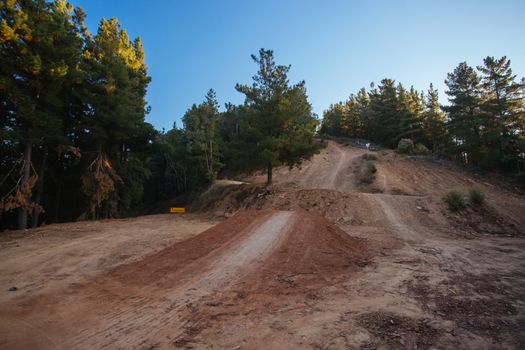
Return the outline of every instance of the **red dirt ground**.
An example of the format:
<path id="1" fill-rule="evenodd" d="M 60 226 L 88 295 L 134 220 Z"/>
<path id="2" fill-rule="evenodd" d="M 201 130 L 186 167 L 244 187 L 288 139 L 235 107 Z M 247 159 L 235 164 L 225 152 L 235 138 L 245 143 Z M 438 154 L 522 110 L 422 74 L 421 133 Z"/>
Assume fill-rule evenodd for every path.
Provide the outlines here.
<path id="1" fill-rule="evenodd" d="M 422 349 L 525 349 L 525 198 L 519 190 L 490 177 L 473 174 L 449 164 L 424 158 L 398 155 L 390 151 L 373 152 L 330 142 L 327 148 L 297 169 L 276 168 L 274 186 L 263 186 L 264 176 L 256 175 L 242 180 L 250 184 L 222 181 L 221 188 L 202 197 L 200 204 L 208 212 L 180 217 L 160 215 L 121 220 L 52 225 L 23 233 L 9 233 L 0 239 L 0 349 Z M 486 202 L 480 209 L 471 205 L 461 214 L 449 214 L 441 197 L 452 188 L 465 194 L 474 186 L 486 192 Z M 377 172 L 372 182 L 363 182 L 364 154 L 374 155 Z M 229 218 L 217 224 L 216 217 Z"/>
<path id="2" fill-rule="evenodd" d="M 207 329 L 216 312 L 210 315 L 207 303 L 216 307 L 230 303 L 229 312 L 254 314 L 268 311 L 269 304 L 280 303 L 291 295 L 315 295 L 318 291 L 338 284 L 362 266 L 367 264 L 367 252 L 363 243 L 331 225 L 323 217 L 302 212 L 279 212 L 268 210 L 241 213 L 196 236 L 132 263 L 118 266 L 100 278 L 77 284 L 65 290 L 59 295 L 53 293 L 41 295 L 16 306 L 3 305 L 2 316 L 22 320 L 31 315 L 31 328 L 45 330 L 46 339 L 29 338 L 24 333 L 2 334 L 6 346 L 29 349 L 42 346 L 45 339 L 51 340 L 46 346 L 62 348 L 104 348 L 133 347 L 137 344 L 156 344 L 164 346 L 178 342 L 191 343 L 191 337 L 179 331 L 190 321 L 194 327 L 201 327 L 205 319 Z"/>

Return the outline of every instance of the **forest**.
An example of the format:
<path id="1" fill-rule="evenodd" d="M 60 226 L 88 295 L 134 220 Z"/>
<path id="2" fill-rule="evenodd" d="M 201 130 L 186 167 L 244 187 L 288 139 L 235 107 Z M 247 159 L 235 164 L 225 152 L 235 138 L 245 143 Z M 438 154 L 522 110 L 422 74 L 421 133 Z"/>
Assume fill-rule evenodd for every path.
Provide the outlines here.
<path id="1" fill-rule="evenodd" d="M 405 148 L 408 141 L 410 151 L 417 153 L 431 153 L 454 160 L 462 164 L 481 169 L 503 173 L 516 178 L 523 183 L 524 179 L 525 148 L 525 78 L 517 80 L 510 66 L 511 62 L 507 57 L 495 58 L 490 56 L 483 59 L 483 64 L 474 68 L 463 62 L 447 75 L 445 82 L 449 105 L 440 105 L 437 91 L 431 83 L 426 93 L 418 91 L 412 87 L 408 89 L 391 79 L 383 79 L 377 87 L 373 82 L 368 92 L 364 87 L 344 101 L 332 105 L 324 113 L 320 131 L 325 134 L 339 137 L 364 138 L 389 148 Z"/>
<path id="2" fill-rule="evenodd" d="M 275 64 L 272 51 L 262 49 L 252 58 L 258 69 L 251 85 L 236 84 L 236 89 L 246 97 L 242 105 L 226 104 L 225 111 L 220 112 L 214 91 L 210 89 L 201 103 L 192 105 L 182 118 L 183 127 L 160 132 L 144 120 L 150 109 L 145 98 L 150 78 L 144 60 L 145 55 L 139 38 L 131 39 L 116 18 L 100 20 L 96 34 L 90 33 L 84 23 L 86 15 L 80 7 L 74 7 L 62 0 L 49 1 L 42 0 L 0 1 L 0 129 L 2 144 L 0 152 L 0 228 L 28 228 L 47 223 L 126 216 L 151 203 L 194 193 L 205 188 L 223 171 L 265 170 L 271 184 L 273 167 L 282 164 L 293 166 L 314 153 L 320 144 L 312 139 L 319 124 L 308 100 L 304 82 L 290 84 L 287 75 L 291 66 Z"/>
<path id="3" fill-rule="evenodd" d="M 293 166 L 310 157 L 323 145 L 315 136 L 329 136 L 365 139 L 385 147 L 396 148 L 407 141 L 413 153 L 431 153 L 454 160 L 468 166 L 499 172 L 523 180 L 525 149 L 525 79 L 518 80 L 512 72 L 509 58 L 486 57 L 476 69 L 462 62 L 446 78 L 448 105 L 440 105 L 437 91 L 431 84 L 426 94 L 387 78 L 351 95 L 348 100 L 331 105 L 319 122 L 308 99 L 305 82 L 290 83 L 287 76 L 292 66 L 276 64 L 272 50 L 262 49 L 251 57 L 258 70 L 250 85 L 237 84 L 235 88 L 244 98 L 244 103 L 237 105 L 227 103 L 220 109 L 214 90 L 203 91 L 203 101 L 190 106 L 182 118 L 182 127 L 173 126 L 171 130 L 157 130 L 145 119 L 151 109 L 145 98 L 150 81 L 140 38 L 131 39 L 116 18 L 100 20 L 96 33 L 90 33 L 85 24 L 86 12 L 61 0 L 0 1 L 0 134 L 2 142 L 0 153 L 0 229 L 35 227 L 45 223 L 128 216 L 151 204 L 179 197 L 188 199 L 204 189 L 220 175 L 261 170 L 266 171 L 268 184 L 272 182 L 272 169 L 279 165 Z"/>

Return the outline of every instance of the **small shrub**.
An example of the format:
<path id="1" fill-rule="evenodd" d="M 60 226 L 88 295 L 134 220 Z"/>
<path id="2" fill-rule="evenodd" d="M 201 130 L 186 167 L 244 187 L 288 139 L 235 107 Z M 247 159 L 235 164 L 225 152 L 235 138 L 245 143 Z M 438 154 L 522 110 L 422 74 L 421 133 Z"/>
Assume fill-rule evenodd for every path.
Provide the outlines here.
<path id="1" fill-rule="evenodd" d="M 377 156 L 373 154 L 369 153 L 367 153 L 362 156 L 363 160 L 368 161 L 373 161 L 377 160 Z"/>
<path id="2" fill-rule="evenodd" d="M 414 144 L 412 140 L 410 139 L 401 139 L 398 144 L 397 148 L 397 152 L 400 153 L 409 154 L 413 152 L 414 150 Z"/>
<path id="3" fill-rule="evenodd" d="M 359 169 L 359 180 L 358 180 L 360 184 L 368 185 L 372 184 L 375 180 L 375 174 L 377 171 L 376 167 L 373 161 L 367 161 L 362 163 Z"/>
<path id="4" fill-rule="evenodd" d="M 481 190 L 476 188 L 473 188 L 469 190 L 469 195 L 470 201 L 473 205 L 478 206 L 482 205 L 483 204 L 485 199 L 485 195 Z"/>
<path id="5" fill-rule="evenodd" d="M 375 162 L 370 161 L 368 162 L 367 163 L 367 168 L 370 173 L 375 174 L 377 171 L 376 167 L 374 163 Z"/>
<path id="6" fill-rule="evenodd" d="M 374 174 L 369 172 L 365 174 L 364 174 L 361 179 L 361 183 L 367 185 L 372 184 L 374 182 L 375 178 Z"/>
<path id="7" fill-rule="evenodd" d="M 235 196 L 237 203 L 237 204 L 241 204 L 249 195 L 250 193 L 249 189 L 245 188 L 242 188 Z"/>
<path id="8" fill-rule="evenodd" d="M 463 197 L 460 192 L 456 191 L 450 191 L 445 195 L 444 200 L 447 204 L 449 209 L 453 212 L 457 212 L 461 211 L 465 209 L 465 204 L 463 198 Z"/>
<path id="9" fill-rule="evenodd" d="M 429 154 L 431 153 L 429 149 L 424 145 L 420 143 L 417 143 L 414 148 L 414 153 L 419 154 Z"/>

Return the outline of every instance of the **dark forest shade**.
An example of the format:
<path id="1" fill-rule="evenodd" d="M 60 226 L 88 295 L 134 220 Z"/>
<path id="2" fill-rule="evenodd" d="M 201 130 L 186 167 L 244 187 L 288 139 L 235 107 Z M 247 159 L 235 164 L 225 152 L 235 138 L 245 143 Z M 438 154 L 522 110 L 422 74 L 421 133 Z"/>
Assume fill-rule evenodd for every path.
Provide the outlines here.
<path id="1" fill-rule="evenodd" d="M 238 85 L 237 89 L 246 96 L 246 102 L 239 106 L 227 105 L 225 113 L 220 113 L 214 91 L 210 90 L 201 104 L 192 106 L 183 117 L 184 128 L 158 132 L 145 119 L 148 109 L 145 97 L 150 80 L 140 39 L 131 40 L 115 18 L 101 21 L 95 36 L 89 33 L 84 24 L 85 13 L 61 1 L 28 0 L 0 2 L 0 84 L 0 129 L 2 140 L 0 171 L 1 228 L 11 227 L 26 228 L 29 223 L 34 227 L 41 223 L 115 217 L 129 214 L 134 208 L 202 190 L 213 181 L 221 170 L 237 170 L 268 169 L 270 183 L 272 167 L 281 164 L 294 165 L 311 155 L 316 148 L 313 142 L 317 122 L 307 98 L 304 82 L 289 87 L 287 76 L 289 67 L 274 64 L 272 51 L 261 50 L 258 57 L 252 56 L 260 69 L 251 87 Z"/>

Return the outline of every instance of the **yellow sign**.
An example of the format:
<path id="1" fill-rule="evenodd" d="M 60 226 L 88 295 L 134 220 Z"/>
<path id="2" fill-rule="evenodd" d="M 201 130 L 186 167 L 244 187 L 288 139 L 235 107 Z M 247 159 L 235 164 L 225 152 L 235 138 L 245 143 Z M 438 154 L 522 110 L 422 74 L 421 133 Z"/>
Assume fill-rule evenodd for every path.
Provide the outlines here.
<path id="1" fill-rule="evenodd" d="M 185 208 L 173 207 L 170 208 L 170 213 L 181 213 L 181 214 L 185 213 Z"/>

